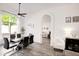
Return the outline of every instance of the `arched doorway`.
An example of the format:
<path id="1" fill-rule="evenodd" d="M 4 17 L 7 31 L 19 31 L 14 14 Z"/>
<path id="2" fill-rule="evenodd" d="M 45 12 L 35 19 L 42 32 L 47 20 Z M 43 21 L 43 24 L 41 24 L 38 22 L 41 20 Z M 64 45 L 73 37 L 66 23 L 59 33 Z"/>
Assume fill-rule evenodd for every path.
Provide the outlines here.
<path id="1" fill-rule="evenodd" d="M 51 16 L 49 15 L 44 15 L 42 18 L 42 44 L 47 45 L 45 46 L 50 46 L 51 36 Z"/>

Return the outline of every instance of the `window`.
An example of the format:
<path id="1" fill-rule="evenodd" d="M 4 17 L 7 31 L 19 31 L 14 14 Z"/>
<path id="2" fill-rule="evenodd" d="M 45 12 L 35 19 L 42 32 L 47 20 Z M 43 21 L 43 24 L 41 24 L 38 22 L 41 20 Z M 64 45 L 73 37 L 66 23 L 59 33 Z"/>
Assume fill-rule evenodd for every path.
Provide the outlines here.
<path id="1" fill-rule="evenodd" d="M 10 31 L 11 30 L 11 34 L 12 33 L 14 33 L 18 31 L 19 20 L 18 19 L 15 15 L 10 14 L 6 13 L 2 14 L 1 18 L 2 16 L 1 20 L 2 20 L 1 32 L 5 34 L 6 33 L 10 33 Z M 11 25 L 11 29 L 10 28 L 9 25 L 10 23 Z"/>
<path id="2" fill-rule="evenodd" d="M 1 32 L 4 33 L 9 33 L 9 26 L 4 25 L 2 24 L 1 28 Z M 18 24 L 11 26 L 11 33 L 13 33 L 17 32 L 18 28 Z"/>

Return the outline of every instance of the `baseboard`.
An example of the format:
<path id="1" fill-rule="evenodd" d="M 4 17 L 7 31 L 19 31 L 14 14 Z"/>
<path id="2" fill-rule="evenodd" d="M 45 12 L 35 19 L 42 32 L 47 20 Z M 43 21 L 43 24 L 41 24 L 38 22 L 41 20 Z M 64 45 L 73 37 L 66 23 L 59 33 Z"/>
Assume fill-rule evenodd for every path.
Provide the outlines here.
<path id="1" fill-rule="evenodd" d="M 59 51 L 63 51 L 61 52 L 65 51 L 63 49 L 53 48 L 54 50 Z"/>

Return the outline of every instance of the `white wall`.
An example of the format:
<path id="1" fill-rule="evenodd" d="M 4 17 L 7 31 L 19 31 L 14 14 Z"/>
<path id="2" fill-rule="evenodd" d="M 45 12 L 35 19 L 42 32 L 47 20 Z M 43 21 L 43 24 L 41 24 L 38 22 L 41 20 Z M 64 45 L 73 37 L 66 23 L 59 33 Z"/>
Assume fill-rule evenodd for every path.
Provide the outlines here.
<path id="1" fill-rule="evenodd" d="M 55 9 L 54 11 L 55 19 L 55 29 L 54 34 L 55 32 L 54 36 L 54 47 L 57 48 L 64 49 L 65 47 L 65 36 L 66 38 L 64 29 L 67 27 L 74 29 L 75 33 L 77 31 L 78 31 L 78 27 L 79 27 L 78 24 L 79 26 L 79 23 L 76 24 L 76 23 L 73 24 L 72 22 L 71 24 L 65 23 L 65 17 L 72 16 L 79 16 L 79 10 L 78 12 L 79 8 L 78 5 L 79 7 L 79 5 L 73 4 L 74 5 L 71 4 L 69 5 L 64 5 Z M 53 43 L 51 44 L 52 46 L 53 44 Z M 72 31 L 72 33 L 73 33 L 73 32 Z M 78 33 L 78 32 L 77 32 L 77 33 Z"/>
<path id="2" fill-rule="evenodd" d="M 25 26 L 26 26 L 26 31 L 28 29 L 27 34 L 28 32 L 32 32 L 34 34 L 34 40 L 36 42 L 42 43 L 42 20 L 43 20 L 43 17 L 44 15 L 48 15 L 51 16 L 52 14 L 50 14 L 49 10 L 48 11 L 46 10 L 46 11 L 45 10 L 39 11 L 38 13 L 34 13 L 34 14 L 32 14 L 26 17 L 28 19 L 25 21 L 26 22 Z M 34 27 L 30 27 L 32 29 L 30 30 L 27 28 L 29 24 L 34 24 Z M 52 18 L 52 17 L 51 17 Z M 27 26 L 26 25 L 27 25 Z"/>
<path id="3" fill-rule="evenodd" d="M 1 26 L 0 26 L 0 44 L 2 44 L 4 42 L 2 41 Z M 1 24 L 0 24 L 1 25 Z"/>
<path id="4" fill-rule="evenodd" d="M 1 18 L 0 18 L 0 44 L 2 44 L 3 43 L 2 33 L 1 33 Z M 1 16 L 1 14 L 0 15 Z M 1 13 L 1 12 L 0 12 Z"/>
<path id="5" fill-rule="evenodd" d="M 65 21 L 65 17 L 70 16 L 79 16 L 79 6 L 78 8 L 79 5 L 77 4 L 64 4 L 66 5 L 62 5 L 54 8 L 52 7 L 49 9 L 42 10 L 36 13 L 29 16 L 27 20 L 28 20 L 28 24 L 27 25 L 30 23 L 33 23 L 34 24 L 34 28 L 30 28 L 33 29 L 32 31 L 35 37 L 34 36 L 34 41 L 37 42 L 42 43 L 41 35 L 42 33 L 41 34 L 42 30 L 41 28 L 42 28 L 41 24 L 42 20 L 42 17 L 45 15 L 50 15 L 51 17 L 51 32 L 52 30 L 51 37 L 51 44 L 49 44 L 55 48 L 64 49 L 65 47 L 65 33 L 64 28 L 67 27 L 74 28 L 74 31 L 79 31 L 77 30 L 79 26 L 78 27 L 79 24 L 71 24 L 73 23 L 69 24 L 66 24 Z"/>
<path id="6" fill-rule="evenodd" d="M 25 20 L 25 25 L 26 31 L 25 35 L 28 35 L 30 33 L 34 34 L 34 40 L 35 42 L 39 42 L 40 44 L 41 40 L 40 39 L 42 38 L 40 37 L 41 33 L 40 32 L 41 28 L 40 25 L 41 27 L 40 22 L 41 22 L 39 18 L 38 17 L 40 16 L 36 15 L 37 16 L 33 15 L 30 15 L 26 17 Z"/>

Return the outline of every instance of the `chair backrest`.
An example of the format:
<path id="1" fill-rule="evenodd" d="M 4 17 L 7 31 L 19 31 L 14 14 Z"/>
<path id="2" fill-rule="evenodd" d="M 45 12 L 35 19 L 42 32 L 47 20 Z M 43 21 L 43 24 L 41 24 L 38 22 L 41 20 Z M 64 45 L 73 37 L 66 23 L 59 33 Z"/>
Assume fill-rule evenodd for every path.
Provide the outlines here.
<path id="1" fill-rule="evenodd" d="M 29 43 L 28 42 L 29 37 L 27 36 L 28 37 L 24 37 L 24 42 L 25 42 Z"/>
<path id="2" fill-rule="evenodd" d="M 34 39 L 34 35 L 31 35 L 29 38 L 30 41 L 29 42 L 30 44 L 34 42 L 33 37 Z"/>
<path id="3" fill-rule="evenodd" d="M 4 47 L 5 49 L 9 49 L 9 43 L 8 38 L 4 38 Z"/>
<path id="4" fill-rule="evenodd" d="M 29 44 L 29 37 L 27 36 L 28 37 L 24 37 L 24 47 L 27 47 Z"/>
<path id="5" fill-rule="evenodd" d="M 17 38 L 21 38 L 21 34 L 17 34 Z"/>
<path id="6" fill-rule="evenodd" d="M 14 40 L 16 36 L 14 35 L 16 34 L 11 34 L 10 37 L 11 41 L 13 38 Z"/>
<path id="7" fill-rule="evenodd" d="M 29 39 L 33 39 L 34 36 L 32 34 Z"/>

